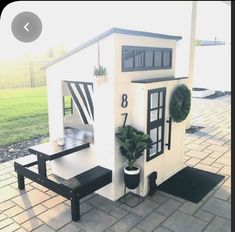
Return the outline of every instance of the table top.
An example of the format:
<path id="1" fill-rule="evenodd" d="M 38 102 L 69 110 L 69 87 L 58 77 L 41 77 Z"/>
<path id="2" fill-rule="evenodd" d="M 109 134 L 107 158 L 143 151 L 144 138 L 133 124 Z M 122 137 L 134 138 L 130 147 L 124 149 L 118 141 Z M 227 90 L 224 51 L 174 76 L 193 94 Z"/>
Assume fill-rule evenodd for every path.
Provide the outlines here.
<path id="1" fill-rule="evenodd" d="M 69 137 L 65 137 L 65 144 L 63 145 L 57 145 L 57 143 L 55 142 L 49 142 L 33 146 L 29 148 L 29 152 L 33 154 L 40 155 L 40 157 L 41 157 L 46 160 L 53 160 L 59 158 L 77 151 L 85 149 L 89 147 L 90 147 L 90 143 L 79 140 L 75 138 Z"/>

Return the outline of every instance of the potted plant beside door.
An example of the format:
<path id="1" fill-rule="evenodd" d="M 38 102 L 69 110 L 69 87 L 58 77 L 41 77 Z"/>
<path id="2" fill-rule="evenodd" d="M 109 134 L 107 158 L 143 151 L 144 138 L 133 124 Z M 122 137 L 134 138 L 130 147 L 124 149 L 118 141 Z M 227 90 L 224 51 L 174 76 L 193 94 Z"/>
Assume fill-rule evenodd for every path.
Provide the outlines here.
<path id="1" fill-rule="evenodd" d="M 136 160 L 141 157 L 144 153 L 145 148 L 146 149 L 151 148 L 151 144 L 152 142 L 148 134 L 144 134 L 144 133 L 129 125 L 123 127 L 119 127 L 117 132 L 116 135 L 119 141 L 121 155 L 123 155 L 127 160 L 127 166 L 124 167 L 124 180 L 126 187 L 130 189 L 134 189 L 138 187 L 140 180 L 140 168 L 135 165 Z"/>

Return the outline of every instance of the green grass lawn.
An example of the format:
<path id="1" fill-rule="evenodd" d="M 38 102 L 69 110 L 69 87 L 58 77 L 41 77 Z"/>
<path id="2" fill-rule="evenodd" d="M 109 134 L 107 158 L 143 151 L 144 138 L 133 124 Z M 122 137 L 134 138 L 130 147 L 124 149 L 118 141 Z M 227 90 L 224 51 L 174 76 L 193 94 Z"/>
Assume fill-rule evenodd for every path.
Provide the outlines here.
<path id="1" fill-rule="evenodd" d="M 46 87 L 40 87 L 38 88 L 12 89 L 0 90 L 0 146 L 7 145 L 13 143 L 18 142 L 43 135 L 48 134 L 48 123 L 47 100 L 47 96 Z"/>

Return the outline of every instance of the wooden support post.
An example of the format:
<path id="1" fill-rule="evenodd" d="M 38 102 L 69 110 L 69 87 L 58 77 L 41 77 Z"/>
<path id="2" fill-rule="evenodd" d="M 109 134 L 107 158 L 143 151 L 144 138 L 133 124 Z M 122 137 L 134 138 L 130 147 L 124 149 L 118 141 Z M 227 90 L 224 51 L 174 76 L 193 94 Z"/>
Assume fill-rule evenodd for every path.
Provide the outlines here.
<path id="1" fill-rule="evenodd" d="M 20 175 L 22 174 L 17 173 L 18 187 L 20 190 L 24 190 L 25 189 L 25 185 L 24 176 Z"/>
<path id="2" fill-rule="evenodd" d="M 76 221 L 80 220 L 80 205 L 79 198 L 74 196 L 71 200 L 71 210 L 72 220 L 76 222 Z"/>

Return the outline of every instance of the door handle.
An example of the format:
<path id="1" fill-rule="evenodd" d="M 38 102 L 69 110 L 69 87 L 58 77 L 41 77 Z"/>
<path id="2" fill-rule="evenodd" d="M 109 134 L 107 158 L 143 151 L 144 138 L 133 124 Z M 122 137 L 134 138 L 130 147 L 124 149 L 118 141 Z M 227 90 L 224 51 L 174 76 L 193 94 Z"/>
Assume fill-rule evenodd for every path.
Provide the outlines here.
<path id="1" fill-rule="evenodd" d="M 169 123 L 168 138 L 168 143 L 165 144 L 168 148 L 169 151 L 171 147 L 171 137 L 172 123 L 172 119 L 170 116 L 169 119 L 165 122 L 168 123 Z"/>

